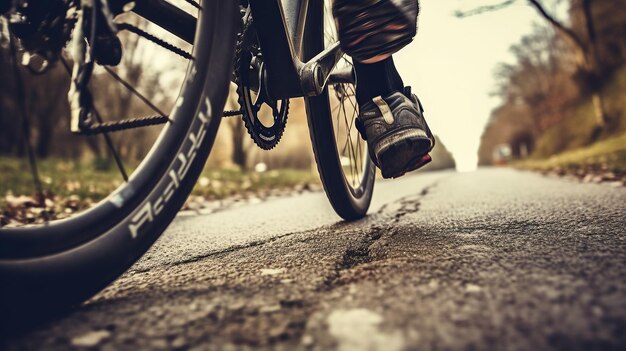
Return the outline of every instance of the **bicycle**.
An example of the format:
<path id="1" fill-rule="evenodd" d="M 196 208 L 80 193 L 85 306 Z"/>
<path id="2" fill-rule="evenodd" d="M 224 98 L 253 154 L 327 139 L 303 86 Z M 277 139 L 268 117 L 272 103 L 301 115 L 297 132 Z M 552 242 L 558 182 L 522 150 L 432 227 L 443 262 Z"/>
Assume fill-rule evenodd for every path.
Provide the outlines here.
<path id="1" fill-rule="evenodd" d="M 211 150 L 222 117 L 242 114 L 251 135 L 259 147 L 270 150 L 280 139 L 287 119 L 288 99 L 304 96 L 314 154 L 324 189 L 337 214 L 347 220 L 359 219 L 366 214 L 373 192 L 375 168 L 367 153 L 367 145 L 359 136 L 353 123 L 359 111 L 355 99 L 355 77 L 350 60 L 340 49 L 328 0 L 259 1 L 184 0 L 198 15 L 193 14 L 163 0 L 56 0 L 43 3 L 0 0 L 0 15 L 19 17 L 21 26 L 8 25 L 14 65 L 17 50 L 34 51 L 44 63 L 28 69 L 41 74 L 50 60 L 60 59 L 71 76 L 70 97 L 72 132 L 83 135 L 104 135 L 110 147 L 109 133 L 160 123 L 166 124 L 153 147 L 133 174 L 129 177 L 120 166 L 125 181 L 118 189 L 93 207 L 73 217 L 25 227 L 0 229 L 0 316 L 36 315 L 63 310 L 84 301 L 104 288 L 130 267 L 154 242 L 172 221 L 191 191 Z M 175 106 L 169 114 L 105 123 L 92 103 L 89 81 L 95 65 L 114 66 L 122 55 L 115 37 L 123 29 L 188 59 L 189 63 Z M 194 46 L 190 53 L 133 25 L 113 22 L 115 17 L 129 10 Z M 230 80 L 239 84 L 241 111 L 223 111 Z M 12 29 L 26 27 L 36 21 L 39 28 L 28 35 L 41 34 L 42 28 L 61 35 L 61 39 L 36 40 Z M 264 104 L 273 110 L 274 125 L 262 124 L 256 114 Z M 68 41 L 71 45 L 73 63 L 56 56 Z M 76 17 L 61 24 L 51 21 L 71 12 Z M 41 190 L 34 169 L 35 186 Z M 67 39 L 69 26 L 73 37 Z"/>

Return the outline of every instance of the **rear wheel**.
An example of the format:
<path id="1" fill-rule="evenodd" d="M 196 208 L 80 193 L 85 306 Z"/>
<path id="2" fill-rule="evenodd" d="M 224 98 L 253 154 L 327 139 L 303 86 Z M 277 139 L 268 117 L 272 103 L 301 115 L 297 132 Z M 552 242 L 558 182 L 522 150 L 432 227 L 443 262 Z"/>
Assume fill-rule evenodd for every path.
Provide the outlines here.
<path id="1" fill-rule="evenodd" d="M 358 113 L 358 105 L 356 99 L 355 81 L 352 60 L 345 54 L 335 68 L 329 79 L 327 87 L 321 95 L 306 98 L 307 110 L 311 137 L 319 173 L 327 195 L 336 213 L 346 220 L 353 220 L 365 216 L 371 201 L 375 178 L 375 167 L 368 154 L 367 144 L 360 136 L 355 124 Z M 332 0 L 323 0 L 323 8 L 318 12 L 310 12 L 305 31 L 304 50 L 305 59 L 311 58 L 338 40 L 337 32 L 331 10 Z"/>
<path id="2" fill-rule="evenodd" d="M 187 72 L 174 108 L 167 116 L 168 122 L 151 149 L 131 176 L 113 193 L 85 212 L 69 218 L 21 227 L 0 229 L 0 323 L 10 321 L 13 325 L 18 317 L 22 319 L 58 311 L 85 300 L 106 286 L 126 270 L 145 252 L 167 227 L 183 204 L 200 174 L 214 141 L 227 95 L 239 18 L 237 3 L 232 1 L 204 0 L 197 8 L 195 35 Z"/>

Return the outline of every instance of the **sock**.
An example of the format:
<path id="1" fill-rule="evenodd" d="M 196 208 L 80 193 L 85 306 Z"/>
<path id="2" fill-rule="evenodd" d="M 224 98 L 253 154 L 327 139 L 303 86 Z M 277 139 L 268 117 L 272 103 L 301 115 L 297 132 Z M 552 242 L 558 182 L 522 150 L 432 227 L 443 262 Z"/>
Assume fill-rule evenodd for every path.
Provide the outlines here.
<path id="1" fill-rule="evenodd" d="M 386 59 L 372 64 L 367 64 L 356 62 L 354 64 L 357 78 L 356 97 L 359 104 L 362 104 L 377 96 L 384 96 L 396 91 L 402 91 L 404 87 L 403 82 L 396 68 L 392 56 Z"/>

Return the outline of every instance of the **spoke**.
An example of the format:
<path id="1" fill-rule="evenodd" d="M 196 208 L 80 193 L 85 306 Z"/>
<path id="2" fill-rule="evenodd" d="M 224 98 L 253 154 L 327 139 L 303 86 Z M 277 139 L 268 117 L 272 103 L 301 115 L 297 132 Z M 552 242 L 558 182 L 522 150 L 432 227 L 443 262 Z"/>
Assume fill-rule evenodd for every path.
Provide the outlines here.
<path id="1" fill-rule="evenodd" d="M 19 102 L 20 114 L 22 118 L 22 130 L 26 149 L 28 156 L 31 172 L 37 196 L 36 196 L 40 206 L 45 208 L 45 198 L 41 181 L 39 175 L 36 158 L 30 140 L 30 122 L 27 111 L 24 86 L 17 61 L 17 51 L 15 43 L 15 37 L 11 36 L 9 40 L 10 42 L 10 49 L 12 57 L 12 62 L 14 70 L 14 76 L 15 84 L 17 85 L 16 90 L 17 97 Z M 46 222 L 48 218 L 46 211 L 43 211 Z"/>
<path id="2" fill-rule="evenodd" d="M 345 107 L 343 101 L 345 98 L 346 97 L 342 97 L 340 101 L 340 106 L 339 104 L 340 109 L 338 113 L 338 127 L 339 125 L 339 120 L 340 120 L 339 116 L 340 116 L 342 111 L 345 112 Z M 344 154 L 346 150 L 347 146 L 347 143 L 345 143 L 342 149 L 341 153 Z M 347 132 L 347 124 L 346 126 L 346 134 Z M 345 121 L 345 116 L 344 118 Z M 345 115 L 345 113 L 343 114 Z"/>
<path id="3" fill-rule="evenodd" d="M 346 141 L 346 145 L 350 156 L 354 156 L 355 154 L 351 140 L 349 131 L 347 132 Z M 345 105 L 343 104 L 342 103 L 342 108 L 344 117 L 344 121 L 345 121 L 347 126 L 349 124 L 347 118 L 347 113 L 345 109 Z M 351 172 L 354 171 L 352 170 L 353 166 L 351 161 L 350 168 Z M 345 98 L 341 100 L 345 100 Z M 346 148 L 345 146 L 344 149 Z"/>
<path id="4" fill-rule="evenodd" d="M 348 85 L 348 86 L 351 93 L 350 95 L 347 96 L 356 97 L 356 93 L 352 84 Z"/>
<path id="5" fill-rule="evenodd" d="M 358 168 L 357 177 L 360 181 L 362 170 L 363 172 L 363 156 L 362 152 L 361 147 L 362 142 L 361 142 L 359 133 L 357 133 L 356 138 L 356 142 L 357 166 Z M 357 113 L 356 109 L 354 112 L 353 110 L 353 118 L 356 118 Z"/>
<path id="6" fill-rule="evenodd" d="M 103 132 L 102 134 L 109 149 L 123 178 L 125 182 L 128 182 L 128 176 L 126 172 L 122 161 L 118 153 L 113 144 L 112 140 L 107 132 Z M 103 120 L 100 115 L 95 106 L 92 106 L 92 111 L 97 119 L 98 123 L 102 124 Z"/>
<path id="7" fill-rule="evenodd" d="M 340 157 L 348 157 L 350 160 L 350 180 L 344 167 L 344 175 L 353 187 L 359 186 L 361 178 L 364 155 L 364 151 L 361 142 L 360 134 L 356 135 L 357 146 L 354 145 L 352 133 L 358 113 L 358 105 L 354 99 L 356 95 L 352 85 L 344 84 L 337 84 L 334 91 L 339 103 L 336 107 L 331 108 L 331 116 L 336 119 L 335 137 Z M 332 29 L 334 28 L 334 22 L 330 16 L 329 2 L 325 0 L 325 14 L 324 23 L 325 29 L 323 34 L 324 40 L 327 45 L 336 41 L 336 35 Z M 345 124 L 346 139 L 343 146 L 339 149 L 341 129 L 340 124 Z M 353 63 L 344 55 L 341 63 L 336 67 L 353 67 Z M 345 99 L 349 100 L 348 108 L 352 108 L 351 119 L 349 122 Z M 341 91 L 336 90 L 338 86 Z M 343 114 L 343 118 L 339 115 Z M 333 114 L 337 112 L 336 116 Z"/>
<path id="8" fill-rule="evenodd" d="M 129 177 L 128 176 L 121 159 L 113 144 L 113 143 L 107 131 L 103 131 L 102 134 L 108 147 L 125 182 L 128 182 Z M 104 123 L 102 117 L 94 106 L 92 106 L 92 111 L 98 122 L 101 126 Z M 71 69 L 69 65 L 65 59 L 61 56 L 60 58 L 63 65 L 71 78 Z"/>
<path id="9" fill-rule="evenodd" d="M 110 68 L 106 66 L 102 66 L 113 78 L 130 91 L 149 107 L 158 114 L 165 117 L 165 113 L 163 112 L 148 99 L 123 79 L 115 72 Z M 173 121 L 168 118 L 169 123 L 173 123 Z"/>
<path id="10" fill-rule="evenodd" d="M 358 160 L 355 149 L 352 139 L 352 127 L 354 123 L 355 119 L 354 117 L 356 110 L 356 108 L 353 102 L 349 99 L 348 99 L 353 107 L 353 111 L 350 122 L 347 135 L 347 141 L 350 145 L 351 151 L 352 149 L 352 154 L 354 157 L 354 171 L 353 176 L 356 178 L 358 175 Z M 347 120 L 347 113 L 345 113 L 346 117 L 346 122 Z M 345 96 L 343 100 L 346 100 Z"/>
<path id="11" fill-rule="evenodd" d="M 352 130 L 353 125 L 355 120 L 353 117 L 349 124 L 349 126 L 348 133 L 350 134 Z M 356 110 L 357 112 L 357 107 L 354 102 L 353 103 L 351 99 L 348 99 L 348 100 L 352 106 L 355 112 Z M 344 98 L 345 100 L 345 97 Z M 354 114 L 353 115 L 354 117 Z M 346 117 L 347 119 L 347 116 Z"/>
<path id="12" fill-rule="evenodd" d="M 335 111 L 337 112 L 336 117 L 337 124 L 336 125 L 335 133 L 336 137 L 338 136 L 339 132 L 339 122 L 340 118 L 339 117 L 340 114 L 341 100 L 331 112 L 331 116 Z"/>
<path id="13" fill-rule="evenodd" d="M 347 114 L 345 111 L 345 105 L 343 104 L 343 100 L 346 98 L 342 98 L 342 106 L 341 104 L 343 115 L 343 119 L 345 122 L 346 129 L 346 133 L 349 137 L 348 126 L 347 118 Z M 345 143 L 343 148 L 342 149 L 342 153 L 345 152 L 345 151 L 349 144 L 348 139 L 346 139 L 346 143 Z"/>

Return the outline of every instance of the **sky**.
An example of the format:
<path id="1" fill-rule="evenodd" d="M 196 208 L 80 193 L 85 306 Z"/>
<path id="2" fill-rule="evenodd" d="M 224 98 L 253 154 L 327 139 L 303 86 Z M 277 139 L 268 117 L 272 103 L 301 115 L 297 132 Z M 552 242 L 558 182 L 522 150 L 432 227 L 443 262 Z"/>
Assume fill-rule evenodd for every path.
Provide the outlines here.
<path id="1" fill-rule="evenodd" d="M 454 157 L 459 171 L 470 171 L 475 169 L 477 164 L 477 153 L 481 135 L 491 111 L 500 103 L 499 98 L 490 95 L 496 88 L 494 72 L 499 63 L 515 61 L 508 48 L 531 32 L 533 22 L 539 22 L 539 18 L 532 8 L 522 3 L 494 12 L 459 19 L 453 14 L 457 10 L 469 9 L 476 5 L 487 2 L 460 0 L 422 0 L 418 34 L 412 43 L 393 57 L 406 85 L 410 85 L 423 103 L 425 110 L 425 116 L 433 133 L 437 134 Z"/>

